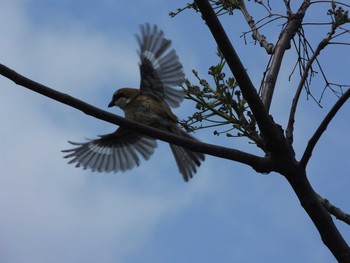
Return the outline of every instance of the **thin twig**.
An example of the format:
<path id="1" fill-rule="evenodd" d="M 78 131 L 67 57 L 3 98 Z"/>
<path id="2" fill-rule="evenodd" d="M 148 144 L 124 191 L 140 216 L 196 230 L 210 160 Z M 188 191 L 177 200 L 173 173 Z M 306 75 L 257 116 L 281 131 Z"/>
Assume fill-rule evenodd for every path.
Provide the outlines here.
<path id="1" fill-rule="evenodd" d="M 350 225 L 350 214 L 348 214 L 344 212 L 339 208 L 333 205 L 329 200 L 324 198 L 318 194 L 316 193 L 317 196 L 319 200 L 328 212 L 337 218 L 337 219 L 342 221 Z"/>
<path id="2" fill-rule="evenodd" d="M 329 124 L 339 110 L 349 98 L 350 96 L 350 87 L 339 99 L 331 109 L 319 126 L 313 135 L 310 139 L 302 157 L 300 161 L 300 165 L 305 168 L 308 162 L 312 155 L 313 150 L 322 135 L 327 128 Z"/>
<path id="3" fill-rule="evenodd" d="M 350 5 L 348 4 L 346 4 L 343 2 L 331 0 L 320 0 L 318 1 L 313 1 L 309 4 L 313 4 L 326 3 L 334 3 L 338 5 L 342 5 L 348 7 L 350 7 Z"/>
<path id="4" fill-rule="evenodd" d="M 331 34 L 327 34 L 329 35 L 321 41 L 318 45 L 305 67 L 298 86 L 294 97 L 293 100 L 290 112 L 289 119 L 286 131 L 286 135 L 287 139 L 291 145 L 293 142 L 293 133 L 294 129 L 295 115 L 300 96 L 303 88 L 306 82 L 309 75 L 309 71 L 310 71 L 314 62 L 317 58 L 320 53 L 326 46 L 331 38 Z"/>

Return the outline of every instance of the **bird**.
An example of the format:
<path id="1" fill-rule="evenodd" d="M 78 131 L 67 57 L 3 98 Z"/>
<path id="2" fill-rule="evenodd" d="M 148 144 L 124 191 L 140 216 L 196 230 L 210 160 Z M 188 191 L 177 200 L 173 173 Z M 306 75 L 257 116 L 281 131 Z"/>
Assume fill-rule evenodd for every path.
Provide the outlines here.
<path id="1" fill-rule="evenodd" d="M 183 67 L 175 50 L 171 48 L 171 40 L 165 38 L 163 31 L 158 29 L 157 25 L 144 24 L 140 26 L 141 32 L 136 38 L 139 46 L 138 54 L 140 58 L 139 68 L 141 80 L 139 89 L 127 87 L 118 89 L 113 95 L 108 107 L 117 106 L 123 110 L 126 119 L 135 121 L 194 140 L 197 140 L 180 127 L 178 117 L 172 113 L 171 108 L 179 107 L 185 96 L 184 90 L 180 86 L 185 80 Z M 140 165 L 140 156 L 147 161 L 154 152 L 157 145 L 156 139 L 124 127 L 119 127 L 115 132 L 100 136 L 96 139 L 81 143 L 67 141 L 76 147 L 61 151 L 68 154 L 63 158 L 71 158 L 69 164 L 76 163 L 76 167 L 81 167 L 99 172 L 124 172 Z M 180 173 L 186 182 L 193 177 L 198 168 L 205 159 L 205 155 L 173 144 L 169 144 Z"/>

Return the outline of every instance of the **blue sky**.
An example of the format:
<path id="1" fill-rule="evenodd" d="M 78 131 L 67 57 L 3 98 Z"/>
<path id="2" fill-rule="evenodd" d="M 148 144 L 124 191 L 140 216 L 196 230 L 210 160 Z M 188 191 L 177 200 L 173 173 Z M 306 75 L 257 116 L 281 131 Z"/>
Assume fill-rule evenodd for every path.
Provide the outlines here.
<path id="1" fill-rule="evenodd" d="M 284 178 L 276 174 L 261 175 L 240 164 L 208 156 L 191 182 L 184 183 L 166 144 L 161 142 L 152 158 L 133 171 L 117 174 L 98 174 L 78 169 L 66 162 L 61 151 L 70 147 L 66 140 L 78 141 L 114 131 L 115 126 L 87 116 L 83 113 L 18 86 L 0 76 L 1 97 L 0 102 L 0 117 L 2 124 L 0 135 L 0 261 L 5 263 L 22 262 L 227 262 L 336 262 L 322 243 L 317 232 Z M 191 69 L 197 69 L 204 77 L 209 66 L 216 62 L 214 54 L 215 44 L 199 15 L 190 11 L 172 19 L 167 14 L 185 3 L 170 1 L 53 1 L 1 0 L 0 5 L 0 62 L 34 80 L 81 99 L 106 110 L 112 94 L 118 87 L 139 87 L 137 43 L 133 35 L 139 32 L 139 25 L 148 22 L 157 24 L 173 42 L 188 77 L 192 79 Z M 317 147 L 308 168 L 309 178 L 316 191 L 346 211 L 350 211 L 348 187 L 350 180 L 348 131 L 350 127 L 348 103 L 338 114 Z M 248 27 L 237 26 L 243 17 L 238 14 L 224 19 L 229 32 L 254 83 L 258 85 L 268 58 L 262 49 L 248 41 L 248 45 L 239 37 Z M 322 109 L 303 95 L 297 116 L 295 145 L 298 157 L 302 153 L 306 142 L 336 99 L 331 93 L 326 93 Z M 282 68 L 271 112 L 277 122 L 285 126 L 291 101 L 298 78 L 287 81 L 295 59 L 290 51 Z M 332 62 L 328 69 L 333 80 L 349 84 L 348 67 L 339 67 L 336 60 L 341 56 L 345 61 L 349 61 L 349 50 L 335 46 L 319 59 Z M 259 153 L 244 140 L 213 136 L 211 131 L 197 131 L 196 137 L 203 141 Z M 193 109 L 193 103 L 186 102 L 174 113 L 185 119 Z M 312 17 L 321 20 L 323 12 L 328 6 L 312 7 Z M 345 237 L 350 243 L 350 228 L 340 222 L 336 222 Z M 279 26 L 267 27 L 272 41 L 278 36 Z M 314 44 L 324 36 L 321 30 L 309 38 Z M 316 79 L 314 94 L 319 94 L 323 84 Z M 121 114 L 119 110 L 113 108 L 114 113 Z"/>

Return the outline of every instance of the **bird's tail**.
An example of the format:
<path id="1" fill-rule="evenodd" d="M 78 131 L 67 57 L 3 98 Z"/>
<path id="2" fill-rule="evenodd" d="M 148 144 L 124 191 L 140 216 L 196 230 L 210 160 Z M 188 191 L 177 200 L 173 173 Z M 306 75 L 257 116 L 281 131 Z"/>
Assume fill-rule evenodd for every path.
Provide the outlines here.
<path id="1" fill-rule="evenodd" d="M 202 153 L 194 152 L 190 150 L 176 145 L 170 144 L 170 147 L 172 151 L 178 167 L 180 172 L 182 175 L 185 181 L 188 181 L 196 173 L 197 167 L 199 167 L 200 166 L 202 161 L 204 161 L 205 157 L 206 156 Z M 195 140 L 197 140 L 196 139 L 186 132 L 179 129 L 176 132 L 176 133 L 190 139 Z"/>

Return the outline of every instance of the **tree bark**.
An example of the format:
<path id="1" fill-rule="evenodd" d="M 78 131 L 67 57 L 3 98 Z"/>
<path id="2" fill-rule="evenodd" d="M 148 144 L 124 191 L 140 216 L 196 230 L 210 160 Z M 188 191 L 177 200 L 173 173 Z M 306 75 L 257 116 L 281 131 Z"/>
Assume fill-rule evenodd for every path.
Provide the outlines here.
<path id="1" fill-rule="evenodd" d="M 326 210 L 319 200 L 317 195 L 310 184 L 308 180 L 306 175 L 305 170 L 301 169 L 301 170 L 296 167 L 293 171 L 285 175 L 286 178 L 292 187 L 298 198 L 302 206 L 312 220 L 318 231 L 324 244 L 327 246 L 334 256 L 339 262 L 350 263 L 350 249 L 348 245 L 338 230 L 333 221 L 330 215 Z"/>
<path id="2" fill-rule="evenodd" d="M 291 145 L 286 139 L 281 128 L 269 117 L 267 111 L 257 93 L 224 30 L 208 0 L 195 0 L 203 18 L 211 31 L 232 72 L 239 84 L 243 96 L 247 101 L 257 121 L 260 131 L 268 149 L 267 156 L 273 164 L 273 170 L 284 176 L 292 187 L 302 206 L 312 220 L 320 234 L 322 240 L 339 262 L 350 262 L 350 249 L 346 242 L 338 230 L 329 214 L 319 200 L 318 197 L 307 179 L 305 166 L 296 161 L 294 151 Z M 287 33 L 289 41 L 294 35 L 295 31 L 301 23 L 306 10 L 311 1 L 304 1 L 295 17 L 295 22 L 290 24 L 292 28 Z M 283 51 L 287 48 L 287 41 L 284 41 Z M 277 77 L 279 69 L 279 65 L 277 65 L 275 76 Z M 272 98 L 274 82 L 271 87 L 272 92 L 269 96 Z"/>

